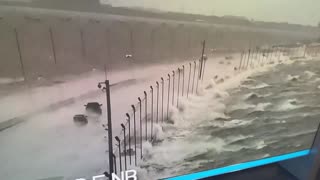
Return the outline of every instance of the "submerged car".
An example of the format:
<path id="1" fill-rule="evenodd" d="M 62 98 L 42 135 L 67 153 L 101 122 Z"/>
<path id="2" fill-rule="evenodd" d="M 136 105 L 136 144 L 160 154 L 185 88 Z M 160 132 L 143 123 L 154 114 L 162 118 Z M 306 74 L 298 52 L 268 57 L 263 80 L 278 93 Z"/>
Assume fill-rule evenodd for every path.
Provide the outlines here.
<path id="1" fill-rule="evenodd" d="M 102 111 L 101 106 L 103 105 L 97 102 L 90 102 L 85 105 L 84 106 L 86 107 L 86 111 L 90 113 L 94 113 L 100 115 L 102 114 Z"/>
<path id="2" fill-rule="evenodd" d="M 82 126 L 88 124 L 88 120 L 86 115 L 82 114 L 78 114 L 74 115 L 73 119 L 74 123 L 80 126 Z"/>

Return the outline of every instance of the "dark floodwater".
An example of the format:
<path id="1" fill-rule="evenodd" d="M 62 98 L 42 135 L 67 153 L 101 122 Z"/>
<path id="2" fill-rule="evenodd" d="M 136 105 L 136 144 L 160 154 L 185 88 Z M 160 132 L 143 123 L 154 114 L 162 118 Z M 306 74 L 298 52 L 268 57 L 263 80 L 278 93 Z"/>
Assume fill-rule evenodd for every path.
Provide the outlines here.
<path id="1" fill-rule="evenodd" d="M 291 64 L 281 65 L 274 66 L 270 71 L 256 73 L 243 82 L 239 87 L 228 91 L 229 95 L 221 101 L 217 101 L 208 97 L 207 105 L 203 106 L 203 102 L 194 108 L 201 109 L 206 108 L 205 111 L 194 117 L 187 116 L 182 119 L 182 124 L 178 124 L 173 127 L 164 127 L 165 134 L 171 134 L 161 143 L 157 146 L 153 148 L 153 153 L 151 157 L 143 166 L 150 174 L 155 174 L 161 177 L 166 177 L 185 174 L 234 164 L 306 149 L 311 147 L 315 133 L 320 121 L 320 61 L 297 61 Z M 200 116 L 209 117 L 199 121 L 196 121 Z M 209 112 L 211 107 L 208 108 L 205 106 L 212 106 L 214 112 Z M 188 121 L 193 121 L 195 124 L 187 125 Z M 222 110 L 217 110 L 222 103 Z"/>
<path id="2" fill-rule="evenodd" d="M 212 168 L 281 154 L 309 148 L 312 144 L 314 136 L 320 121 L 320 61 L 297 62 L 289 65 L 278 65 L 273 70 L 251 76 L 237 89 L 230 91 L 230 98 L 226 104 L 227 108 L 226 115 L 230 117 L 226 119 L 215 119 L 219 121 L 239 120 L 239 126 L 229 127 L 207 127 L 201 131 L 207 133 L 209 132 L 211 136 L 223 139 L 233 136 L 241 137 L 229 140 L 227 145 L 230 150 L 218 153 L 207 152 L 192 159 L 198 161 L 208 159 L 214 159 L 206 163 L 203 163 L 194 170 L 200 170 Z"/>

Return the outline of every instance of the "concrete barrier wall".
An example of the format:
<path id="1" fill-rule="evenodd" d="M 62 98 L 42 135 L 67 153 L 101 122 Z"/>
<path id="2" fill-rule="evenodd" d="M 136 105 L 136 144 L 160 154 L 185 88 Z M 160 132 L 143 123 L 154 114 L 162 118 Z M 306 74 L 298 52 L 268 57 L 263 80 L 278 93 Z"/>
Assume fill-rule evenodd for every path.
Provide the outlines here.
<path id="1" fill-rule="evenodd" d="M 219 26 L 205 24 L 173 22 L 166 22 L 134 21 L 130 20 L 126 21 L 114 19 L 100 19 L 94 20 L 90 18 L 75 18 L 71 19 L 52 16 L 47 16 L 42 19 L 34 19 L 21 15 L 17 15 L 13 17 L 9 16 L 4 17 L 0 22 L 0 77 L 19 77 L 23 76 L 22 67 L 24 68 L 26 79 L 35 79 L 42 76 L 47 77 L 68 74 L 75 74 L 91 70 L 93 68 L 103 68 L 105 64 L 108 69 L 116 70 L 114 69 L 128 68 L 128 61 L 125 57 L 126 54 L 132 54 L 135 65 L 158 63 L 175 60 L 185 60 L 192 57 L 199 57 L 201 50 L 201 41 L 206 39 L 208 49 L 245 49 L 254 47 L 260 45 L 295 42 L 316 37 L 318 35 L 307 32 L 288 31 L 256 28 Z M 19 58 L 19 53 L 17 45 L 16 38 L 18 38 L 21 52 L 21 61 Z M 15 35 L 15 29 L 17 30 L 18 36 Z"/>

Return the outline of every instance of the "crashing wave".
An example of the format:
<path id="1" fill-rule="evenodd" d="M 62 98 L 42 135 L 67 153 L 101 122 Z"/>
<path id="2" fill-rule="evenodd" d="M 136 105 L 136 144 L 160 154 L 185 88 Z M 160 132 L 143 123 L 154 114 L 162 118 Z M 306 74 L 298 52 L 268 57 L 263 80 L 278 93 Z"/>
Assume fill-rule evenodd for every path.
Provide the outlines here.
<path id="1" fill-rule="evenodd" d="M 266 108 L 272 105 L 271 103 L 260 103 L 256 105 L 255 110 L 258 111 L 265 111 Z"/>
<path id="2" fill-rule="evenodd" d="M 315 83 L 320 82 L 320 78 L 316 78 L 310 82 Z"/>
<path id="3" fill-rule="evenodd" d="M 228 120 L 224 121 L 220 120 L 216 120 L 211 122 L 210 123 L 209 125 L 213 127 L 222 128 L 232 128 L 242 126 L 250 125 L 253 122 L 249 120 L 242 120 L 234 119 L 232 120 Z"/>
<path id="4" fill-rule="evenodd" d="M 250 100 L 259 98 L 263 97 L 261 95 L 254 93 L 250 93 L 246 95 L 245 94 L 245 99 L 248 100 Z"/>
<path id="5" fill-rule="evenodd" d="M 228 107 L 228 110 L 229 112 L 237 110 L 244 110 L 252 108 L 255 108 L 255 105 L 251 104 L 243 103 L 237 103 L 239 104 L 230 105 L 232 106 Z"/>
<path id="6" fill-rule="evenodd" d="M 275 110 L 278 111 L 286 111 L 300 108 L 301 106 L 300 104 L 299 106 L 299 101 L 296 99 L 291 99 L 287 100 L 283 102 L 279 105 L 277 106 Z"/>
<path id="7" fill-rule="evenodd" d="M 308 77 L 306 78 L 310 78 L 309 79 L 316 75 L 316 73 L 309 71 L 304 71 L 304 74 Z"/>
<path id="8" fill-rule="evenodd" d="M 300 76 L 299 75 L 291 76 L 293 75 L 288 75 L 287 77 L 287 81 L 298 81 Z"/>
<path id="9" fill-rule="evenodd" d="M 265 83 L 261 83 L 255 86 L 249 86 L 243 85 L 242 87 L 253 90 L 256 89 L 262 89 L 268 87 L 270 87 L 270 85 Z"/>
<path id="10" fill-rule="evenodd" d="M 246 100 L 253 100 L 254 99 L 266 97 L 271 95 L 271 93 L 263 95 L 255 93 L 249 93 L 245 95 L 244 98 Z"/>
<path id="11" fill-rule="evenodd" d="M 281 137 L 291 137 L 289 138 L 300 136 L 311 134 L 315 133 L 317 130 L 315 129 L 310 129 L 312 130 L 308 130 L 299 132 L 295 132 L 290 134 L 286 134 Z"/>

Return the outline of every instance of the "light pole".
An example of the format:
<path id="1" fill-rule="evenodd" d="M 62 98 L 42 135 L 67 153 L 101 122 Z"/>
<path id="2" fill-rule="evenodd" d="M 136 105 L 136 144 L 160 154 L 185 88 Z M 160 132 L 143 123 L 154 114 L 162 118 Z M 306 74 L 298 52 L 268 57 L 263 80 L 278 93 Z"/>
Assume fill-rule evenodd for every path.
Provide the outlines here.
<path id="1" fill-rule="evenodd" d="M 112 128 L 111 110 L 111 106 L 110 89 L 110 85 L 109 80 L 105 80 L 105 82 L 99 82 L 97 87 L 106 93 L 106 99 L 107 107 L 106 105 L 107 111 L 107 119 L 108 125 L 107 123 L 108 135 L 108 139 L 109 157 L 109 172 L 104 174 L 109 176 L 110 180 L 112 178 L 111 175 L 114 171 L 113 166 L 114 165 L 113 158 L 113 146 L 112 139 L 113 141 Z"/>
<path id="2" fill-rule="evenodd" d="M 131 154 L 132 150 L 131 152 L 131 121 L 130 116 L 127 112 L 126 114 L 127 120 L 129 126 L 128 129 L 128 135 L 129 141 L 128 139 L 129 147 L 129 152 L 128 150 L 129 154 L 129 161 L 131 166 L 132 161 Z"/>
<path id="3" fill-rule="evenodd" d="M 161 108 L 162 120 L 162 124 L 164 120 L 163 110 L 164 106 L 164 81 L 163 77 L 161 77 L 161 81 L 162 91 L 161 90 L 162 94 Z"/>

